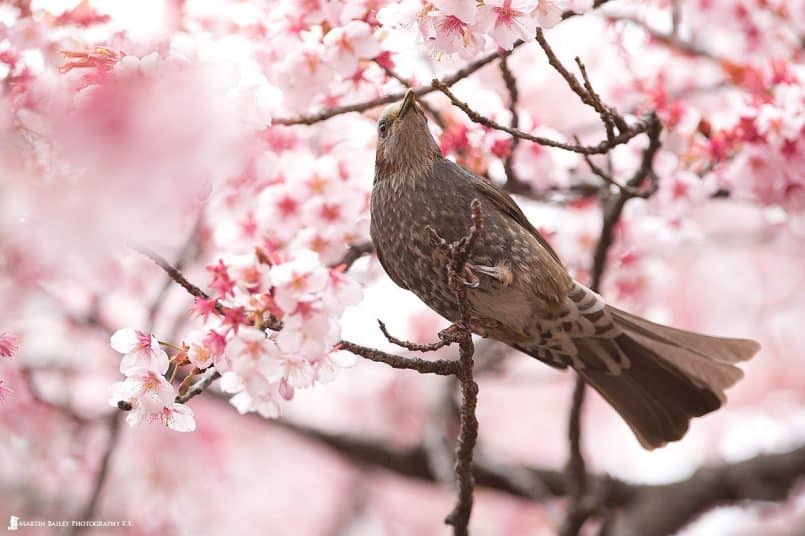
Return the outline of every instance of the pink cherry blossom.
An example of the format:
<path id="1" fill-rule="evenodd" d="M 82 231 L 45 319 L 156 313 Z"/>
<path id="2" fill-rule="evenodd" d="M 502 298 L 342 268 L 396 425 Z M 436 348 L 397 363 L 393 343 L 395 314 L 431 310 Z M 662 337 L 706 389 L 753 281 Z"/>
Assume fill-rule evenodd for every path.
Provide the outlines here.
<path id="1" fill-rule="evenodd" d="M 302 355 L 315 358 L 324 354 L 338 340 L 339 332 L 338 326 L 330 316 L 322 304 L 318 302 L 299 302 L 299 306 L 304 310 L 286 318 L 284 329 L 276 335 L 276 340 L 282 351 L 286 353 Z"/>
<path id="2" fill-rule="evenodd" d="M 287 313 L 293 313 L 300 301 L 308 299 L 312 295 L 321 292 L 325 287 L 328 281 L 328 272 L 321 264 L 317 254 L 311 251 L 297 251 L 292 260 L 275 265 L 271 268 L 269 274 L 270 281 L 274 287 L 274 298 L 278 306 Z"/>
<path id="3" fill-rule="evenodd" d="M 356 71 L 360 59 L 371 59 L 381 51 L 377 39 L 373 36 L 371 27 L 364 22 L 354 20 L 341 27 L 337 27 L 329 31 L 323 38 L 323 44 L 327 49 L 326 56 L 338 74 L 345 76 L 350 75 Z"/>
<path id="4" fill-rule="evenodd" d="M 426 22 L 427 26 L 426 43 L 433 52 L 438 53 L 453 54 L 457 53 L 463 57 L 470 57 L 481 49 L 482 39 L 477 27 L 478 17 L 478 9 L 474 0 L 439 0 L 431 3 L 437 8 L 428 12 Z"/>
<path id="5" fill-rule="evenodd" d="M 279 394 L 278 384 L 271 382 L 259 375 L 251 375 L 245 378 L 234 372 L 226 372 L 221 379 L 221 389 L 226 393 L 235 394 L 229 401 L 241 414 L 256 412 L 266 418 L 277 418 L 280 414 L 280 407 L 278 402 Z"/>
<path id="6" fill-rule="evenodd" d="M 177 431 L 193 431 L 195 427 L 192 410 L 184 405 L 175 403 L 176 392 L 174 388 L 163 376 L 152 371 L 146 371 L 141 374 L 131 375 L 123 382 L 117 382 L 112 387 L 111 397 L 109 401 L 111 405 L 117 407 L 120 402 L 128 403 L 131 408 L 127 413 L 126 420 L 131 427 L 143 423 L 149 423 L 158 422 Z"/>
<path id="7" fill-rule="evenodd" d="M 562 20 L 562 15 L 567 8 L 567 1 L 563 0 L 538 0 L 538 4 L 531 16 L 535 17 L 539 26 L 545 28 L 551 28 L 557 24 Z"/>
<path id="8" fill-rule="evenodd" d="M 210 345 L 213 340 L 209 336 L 197 331 L 192 333 L 185 338 L 185 343 L 188 347 L 187 352 L 187 357 L 191 364 L 200 369 L 205 369 L 215 363 L 223 354 L 223 349 L 218 345 Z"/>
<path id="9" fill-rule="evenodd" d="M 124 354 L 120 364 L 120 372 L 127 376 L 139 375 L 147 370 L 158 374 L 165 374 L 169 366 L 167 353 L 160 346 L 155 336 L 146 334 L 131 328 L 124 328 L 115 332 L 110 339 L 112 348 L 119 352 Z"/>
<path id="10" fill-rule="evenodd" d="M 13 334 L 4 332 L 0 332 L 0 357 L 12 357 L 16 351 L 18 347 L 18 337 Z"/>
<path id="11" fill-rule="evenodd" d="M 266 368 L 267 378 L 270 381 L 283 382 L 292 388 L 296 389 L 309 387 L 313 385 L 316 379 L 316 370 L 313 364 L 305 358 L 289 356 L 270 361 Z M 291 397 L 285 394 L 283 398 L 289 399 Z"/>
<path id="12" fill-rule="evenodd" d="M 535 0 L 491 0 L 484 3 L 480 10 L 479 18 L 486 21 L 484 29 L 495 41 L 500 48 L 510 49 L 517 39 L 528 40 L 533 38 L 537 23 L 532 17 L 531 13 L 535 7 Z"/>
<path id="13" fill-rule="evenodd" d="M 159 417 L 158 421 L 163 423 L 166 427 L 178 432 L 191 432 L 195 431 L 196 427 L 193 410 L 188 406 L 180 403 L 175 403 L 164 407 Z"/>
<path id="14" fill-rule="evenodd" d="M 341 315 L 346 307 L 357 305 L 362 299 L 363 293 L 359 284 L 351 277 L 345 274 L 342 269 L 337 267 L 329 270 L 329 278 L 327 286 L 324 290 L 323 299 L 328 306 L 331 314 L 337 315 Z"/>
<path id="15" fill-rule="evenodd" d="M 321 383 L 328 383 L 334 380 L 337 375 L 338 371 L 344 368 L 351 368 L 358 362 L 357 357 L 352 353 L 341 350 L 336 350 L 330 352 L 317 362 L 316 377 L 317 381 Z"/>

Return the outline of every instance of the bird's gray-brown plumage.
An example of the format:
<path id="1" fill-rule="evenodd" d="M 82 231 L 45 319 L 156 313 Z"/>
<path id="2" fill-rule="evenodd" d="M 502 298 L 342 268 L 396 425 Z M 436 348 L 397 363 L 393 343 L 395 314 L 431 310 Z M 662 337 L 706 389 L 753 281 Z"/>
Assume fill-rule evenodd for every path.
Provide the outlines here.
<path id="1" fill-rule="evenodd" d="M 451 322 L 458 320 L 458 306 L 447 280 L 447 256 L 432 244 L 425 227 L 429 226 L 450 243 L 463 237 L 471 224 L 469 207 L 473 199 L 480 200 L 483 220 L 480 238 L 468 264 L 479 284 L 467 292 L 474 332 L 502 341 L 557 368 L 572 367 L 620 413 L 645 448 L 655 448 L 684 436 L 691 418 L 718 409 L 725 401 L 724 390 L 743 376 L 734 363 L 751 358 L 760 348 L 755 341 L 712 337 L 655 324 L 607 305 L 600 296 L 570 278 L 555 252 L 528 220 L 510 196 L 495 186 L 443 157 L 410 90 L 403 101 L 386 109 L 379 120 L 375 176 L 371 202 L 371 234 L 381 264 L 396 284 L 415 293 L 421 300 Z"/>

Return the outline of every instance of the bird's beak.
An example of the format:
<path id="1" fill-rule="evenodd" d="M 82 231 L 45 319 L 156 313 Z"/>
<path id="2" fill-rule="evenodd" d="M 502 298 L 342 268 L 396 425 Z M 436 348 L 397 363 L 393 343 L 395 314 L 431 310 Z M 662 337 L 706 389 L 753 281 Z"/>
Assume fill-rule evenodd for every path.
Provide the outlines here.
<path id="1" fill-rule="evenodd" d="M 407 112 L 414 106 L 416 101 L 413 89 L 409 89 L 406 93 L 401 105 L 399 111 L 397 118 L 402 119 Z"/>

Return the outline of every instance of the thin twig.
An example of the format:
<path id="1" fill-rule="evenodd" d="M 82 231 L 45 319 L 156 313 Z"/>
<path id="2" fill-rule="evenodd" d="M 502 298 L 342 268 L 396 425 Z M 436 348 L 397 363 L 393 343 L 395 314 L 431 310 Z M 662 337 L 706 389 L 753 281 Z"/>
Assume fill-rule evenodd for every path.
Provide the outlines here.
<path id="1" fill-rule="evenodd" d="M 466 103 L 457 98 L 447 86 L 434 78 L 431 85 L 446 95 L 454 105 L 463 111 L 472 121 L 487 127 L 505 132 L 515 137 L 526 140 L 545 146 L 557 148 L 581 154 L 604 154 L 616 146 L 624 144 L 648 130 L 650 124 L 645 120 L 637 121 L 625 131 L 620 133 L 609 140 L 604 140 L 596 145 L 581 145 L 573 143 L 561 142 L 540 136 L 536 136 L 521 130 L 502 125 L 475 111 Z"/>
<path id="2" fill-rule="evenodd" d="M 191 250 L 197 246 L 198 239 L 198 235 L 203 225 L 203 220 L 204 214 L 202 210 L 196 219 L 190 234 L 177 255 L 177 261 L 174 267 L 179 271 L 181 271 L 188 258 L 191 254 Z M 172 280 L 169 276 L 164 281 L 152 303 L 152 306 L 149 308 L 146 321 L 148 325 L 154 325 L 156 320 L 156 316 L 165 297 L 172 284 Z"/>
<path id="3" fill-rule="evenodd" d="M 652 39 L 684 55 L 706 59 L 713 62 L 721 63 L 723 60 L 714 54 L 688 41 L 679 38 L 677 34 L 673 33 L 665 33 L 660 31 L 653 27 L 643 20 L 634 16 L 624 15 L 607 17 L 610 22 L 621 21 L 625 21 L 639 27 Z"/>
<path id="4" fill-rule="evenodd" d="M 428 344 L 419 344 L 403 340 L 393 336 L 389 333 L 384 322 L 378 319 L 379 328 L 389 342 L 396 345 L 407 349 L 411 351 L 424 352 L 431 352 L 449 345 L 453 342 L 450 338 L 444 337 L 436 342 Z"/>
<path id="5" fill-rule="evenodd" d="M 681 19 L 682 15 L 681 10 L 680 0 L 671 0 L 670 3 L 671 19 L 672 27 L 671 32 L 671 36 L 678 38 L 680 33 Z"/>
<path id="6" fill-rule="evenodd" d="M 101 457 L 98 469 L 91 490 L 91 494 L 89 499 L 78 519 L 85 521 L 92 520 L 95 516 L 104 486 L 108 478 L 111 466 L 111 461 L 119 440 L 122 417 L 122 413 L 116 412 L 108 417 L 108 424 L 107 431 L 108 435 L 106 447 Z M 84 529 L 80 524 L 73 526 L 69 532 L 70 536 L 76 536 L 82 533 Z"/>
<path id="7" fill-rule="evenodd" d="M 610 140 L 614 137 L 614 126 L 617 125 L 618 129 L 622 131 L 628 128 L 625 120 L 612 110 L 605 106 L 597 92 L 593 88 L 587 72 L 586 67 L 579 57 L 575 57 L 575 61 L 582 75 L 584 82 L 584 87 L 592 102 L 592 106 L 598 113 L 605 126 L 607 134 L 607 139 Z"/>
<path id="8" fill-rule="evenodd" d="M 160 255 L 152 250 L 147 248 L 137 248 L 137 251 L 150 259 L 161 268 L 165 271 L 169 278 L 174 282 L 178 284 L 190 294 L 195 297 L 203 299 L 210 299 L 209 295 L 187 279 L 177 267 L 173 265 Z M 216 310 L 223 315 L 224 312 L 223 305 L 219 302 L 216 302 Z"/>
<path id="9" fill-rule="evenodd" d="M 569 457 L 566 469 L 568 484 L 568 492 L 569 500 L 564 522 L 560 530 L 560 536 L 576 536 L 589 515 L 583 505 L 588 486 L 588 477 L 586 466 L 581 447 L 581 414 L 586 391 L 586 385 L 581 375 L 576 374 L 568 425 Z"/>
<path id="10" fill-rule="evenodd" d="M 171 279 L 185 289 L 188 293 L 197 298 L 202 299 L 210 299 L 209 295 L 187 279 L 179 269 L 170 263 L 163 257 L 152 250 L 145 248 L 138 248 L 137 251 L 149 258 L 165 271 Z M 263 316 L 255 317 L 255 327 L 277 331 L 282 328 L 282 321 L 275 317 L 270 316 Z M 228 309 L 217 299 L 214 308 L 218 314 L 224 316 Z"/>
<path id="11" fill-rule="evenodd" d="M 612 177 L 609 172 L 602 169 L 594 163 L 589 155 L 582 155 L 591 171 L 605 182 L 614 186 L 630 197 L 637 197 L 646 198 L 651 196 L 654 192 L 652 188 L 641 189 L 622 184 L 614 179 Z"/>
<path id="12" fill-rule="evenodd" d="M 405 369 L 414 370 L 421 373 L 430 373 L 440 375 L 452 375 L 456 374 L 459 366 L 459 362 L 454 360 L 426 360 L 415 358 L 409 358 L 383 352 L 379 350 L 363 346 L 347 341 L 342 340 L 338 343 L 337 347 L 370 360 L 382 363 L 397 369 Z"/>
<path id="13" fill-rule="evenodd" d="M 519 96 L 516 79 L 509 67 L 508 62 L 508 58 L 502 58 L 499 64 L 502 78 L 509 94 L 509 111 L 511 115 L 509 126 L 514 129 L 519 129 L 519 117 L 517 111 L 518 100 Z M 515 151 L 519 144 L 521 138 L 513 137 L 511 141 L 509 152 L 503 162 L 506 179 L 505 188 L 510 191 L 517 191 L 525 188 L 530 189 L 528 185 L 523 183 L 517 176 L 513 168 L 514 155 Z"/>

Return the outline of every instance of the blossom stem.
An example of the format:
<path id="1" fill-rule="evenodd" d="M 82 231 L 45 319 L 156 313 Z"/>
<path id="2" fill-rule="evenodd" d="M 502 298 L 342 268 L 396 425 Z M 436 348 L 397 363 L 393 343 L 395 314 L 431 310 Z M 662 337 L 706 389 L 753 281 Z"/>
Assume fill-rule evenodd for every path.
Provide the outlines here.
<path id="1" fill-rule="evenodd" d="M 170 348 L 178 352 L 183 352 L 186 350 L 185 349 L 179 346 L 169 342 L 159 340 L 158 343 L 163 346 Z"/>
<path id="2" fill-rule="evenodd" d="M 172 371 L 169 380 L 169 381 L 172 385 L 174 381 L 178 370 L 180 365 L 176 362 L 172 362 Z"/>

